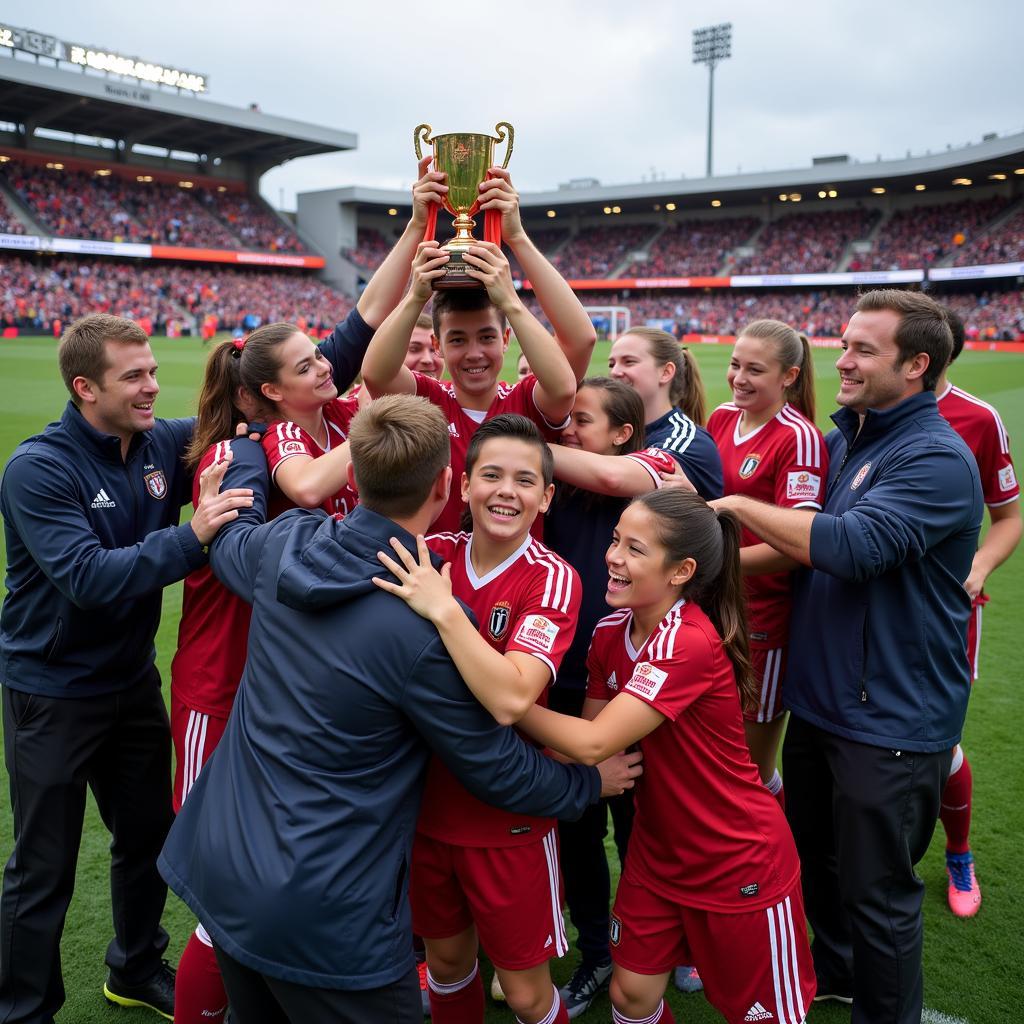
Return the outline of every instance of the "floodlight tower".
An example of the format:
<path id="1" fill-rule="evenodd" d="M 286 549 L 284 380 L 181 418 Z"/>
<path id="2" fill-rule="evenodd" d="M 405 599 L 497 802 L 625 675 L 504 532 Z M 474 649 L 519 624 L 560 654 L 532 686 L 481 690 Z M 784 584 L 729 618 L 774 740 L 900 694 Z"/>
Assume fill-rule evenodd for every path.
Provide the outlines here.
<path id="1" fill-rule="evenodd" d="M 693 64 L 707 64 L 709 71 L 708 119 L 706 177 L 712 177 L 713 100 L 714 69 L 720 61 L 731 57 L 731 45 L 732 23 L 723 23 L 717 25 L 704 27 L 693 31 Z"/>

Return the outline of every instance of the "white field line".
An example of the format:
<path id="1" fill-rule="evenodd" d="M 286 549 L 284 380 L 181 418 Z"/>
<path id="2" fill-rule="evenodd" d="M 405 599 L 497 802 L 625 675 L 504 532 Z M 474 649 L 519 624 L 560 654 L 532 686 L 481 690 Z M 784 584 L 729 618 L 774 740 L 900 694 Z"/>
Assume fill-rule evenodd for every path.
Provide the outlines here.
<path id="1" fill-rule="evenodd" d="M 951 1016 L 936 1010 L 925 1008 L 922 1013 L 921 1020 L 922 1024 L 970 1024 L 965 1018 Z"/>

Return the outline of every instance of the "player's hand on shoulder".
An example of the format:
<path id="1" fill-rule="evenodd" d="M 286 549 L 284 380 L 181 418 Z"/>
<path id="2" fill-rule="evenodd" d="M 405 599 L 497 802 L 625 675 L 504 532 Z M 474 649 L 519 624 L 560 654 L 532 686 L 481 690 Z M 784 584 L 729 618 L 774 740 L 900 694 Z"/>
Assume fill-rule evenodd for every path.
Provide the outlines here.
<path id="1" fill-rule="evenodd" d="M 380 588 L 403 599 L 418 615 L 436 622 L 444 612 L 459 607 L 453 598 L 450 576 L 450 565 L 446 563 L 439 574 L 431 562 L 430 552 L 422 535 L 417 538 L 417 552 L 415 557 L 396 537 L 390 541 L 395 557 L 383 552 L 378 552 L 378 559 L 398 580 L 397 584 L 379 577 L 374 577 L 373 582 Z"/>
<path id="2" fill-rule="evenodd" d="M 689 479 L 679 463 L 673 458 L 673 468 L 671 472 L 662 471 L 659 473 L 662 488 L 674 488 L 689 491 L 696 492 L 696 488 Z"/>
<path id="3" fill-rule="evenodd" d="M 527 237 L 521 221 L 519 204 L 520 198 L 512 183 L 508 170 L 496 165 L 488 169 L 490 177 L 479 185 L 479 201 L 481 211 L 496 210 L 501 213 L 502 239 L 512 247 Z"/>
<path id="4" fill-rule="evenodd" d="M 634 787 L 636 779 L 643 773 L 642 753 L 638 750 L 613 755 L 596 765 L 602 779 L 601 797 L 617 796 Z"/>
<path id="5" fill-rule="evenodd" d="M 251 507 L 253 503 L 253 491 L 249 488 L 230 488 L 222 493 L 220 489 L 233 456 L 229 446 L 225 456 L 205 469 L 200 475 L 198 503 L 190 524 L 200 544 L 206 546 L 212 541 L 220 527 L 237 517 L 239 509 Z"/>

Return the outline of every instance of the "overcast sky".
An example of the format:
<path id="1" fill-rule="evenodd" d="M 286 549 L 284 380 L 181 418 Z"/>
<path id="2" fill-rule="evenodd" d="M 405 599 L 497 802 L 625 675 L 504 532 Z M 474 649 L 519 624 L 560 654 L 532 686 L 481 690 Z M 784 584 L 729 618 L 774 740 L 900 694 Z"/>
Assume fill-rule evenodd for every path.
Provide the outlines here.
<path id="1" fill-rule="evenodd" d="M 273 203 L 293 210 L 297 192 L 355 184 L 404 188 L 414 179 L 413 126 L 428 121 L 438 131 L 492 131 L 496 121 L 509 120 L 518 133 L 510 169 L 520 190 L 548 189 L 572 178 L 593 177 L 607 184 L 704 175 L 708 73 L 691 62 L 692 29 L 731 20 L 734 54 L 715 73 L 715 169 L 719 173 L 808 166 L 814 155 L 845 153 L 863 162 L 977 142 L 987 132 L 1024 131 L 1024 4 L 1017 0 L 858 0 L 776 0 L 666 2 L 662 0 L 455 0 L 290 0 L 187 0 L 139 5 L 123 0 L 3 0 L 2 18 L 12 25 L 209 75 L 211 100 L 241 107 L 255 101 L 266 112 L 355 132 L 360 137 L 357 151 L 296 160 L 265 175 L 262 192 Z"/>

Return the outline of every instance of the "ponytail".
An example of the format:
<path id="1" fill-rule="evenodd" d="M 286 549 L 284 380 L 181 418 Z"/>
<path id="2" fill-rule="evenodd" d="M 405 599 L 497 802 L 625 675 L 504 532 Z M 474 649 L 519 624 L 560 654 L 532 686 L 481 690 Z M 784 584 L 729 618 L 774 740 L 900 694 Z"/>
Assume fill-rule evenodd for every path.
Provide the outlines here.
<path id="1" fill-rule="evenodd" d="M 809 341 L 805 333 L 800 332 L 799 337 L 802 355 L 802 360 L 799 364 L 800 372 L 795 382 L 786 389 L 786 400 L 813 423 L 816 418 L 816 404 L 814 382 L 813 363 Z"/>
<path id="2" fill-rule="evenodd" d="M 738 518 L 726 509 L 718 512 L 696 493 L 672 488 L 649 492 L 635 499 L 655 515 L 659 524 L 659 538 L 667 553 L 667 560 L 671 565 L 691 557 L 696 563 L 695 573 L 682 588 L 681 595 L 697 604 L 708 616 L 721 638 L 724 650 L 732 664 L 742 707 L 748 711 L 756 709 L 759 697 L 750 660 L 749 638 L 744 590 L 740 566 L 741 527 Z"/>
<path id="3" fill-rule="evenodd" d="M 763 319 L 748 324 L 739 331 L 738 337 L 747 337 L 773 342 L 776 358 L 784 371 L 794 367 L 800 369 L 797 378 L 785 391 L 785 400 L 813 423 L 816 418 L 816 409 L 812 355 L 809 341 L 806 335 L 779 320 Z"/>
<path id="4" fill-rule="evenodd" d="M 207 361 L 204 378 L 198 402 L 197 417 L 191 440 L 185 454 L 185 463 L 190 472 L 194 472 L 207 449 L 217 442 L 231 438 L 234 434 L 236 424 L 247 419 L 238 408 L 236 397 L 241 386 L 238 352 L 235 341 L 230 340 L 219 343 L 212 351 Z"/>
<path id="5" fill-rule="evenodd" d="M 669 400 L 672 405 L 678 407 L 699 426 L 704 426 L 706 418 L 706 400 L 703 382 L 697 363 L 692 353 L 686 348 L 681 346 L 674 336 L 660 329 L 648 327 L 636 327 L 630 329 L 627 333 L 644 339 L 655 362 L 660 365 L 672 363 L 676 370 L 669 386 Z"/>

